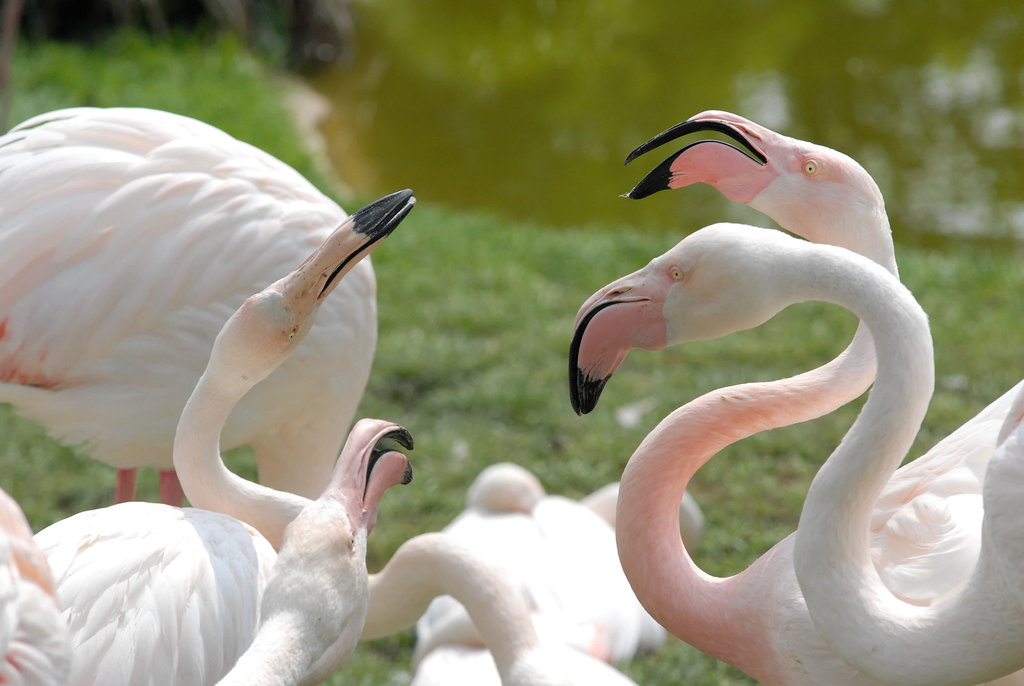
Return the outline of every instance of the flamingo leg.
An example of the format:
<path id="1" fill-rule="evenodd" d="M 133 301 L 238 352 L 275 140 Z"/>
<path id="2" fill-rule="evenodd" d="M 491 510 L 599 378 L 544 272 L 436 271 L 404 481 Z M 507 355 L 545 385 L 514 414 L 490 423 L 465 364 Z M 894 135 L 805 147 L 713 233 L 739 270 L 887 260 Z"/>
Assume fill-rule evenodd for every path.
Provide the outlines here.
<path id="1" fill-rule="evenodd" d="M 179 480 L 174 470 L 160 470 L 159 490 L 160 496 L 160 502 L 175 507 L 182 507 L 184 502 L 184 494 Z"/>
<path id="2" fill-rule="evenodd" d="M 115 503 L 131 502 L 135 497 L 137 470 L 135 467 L 128 469 L 118 469 L 117 473 L 115 495 Z"/>

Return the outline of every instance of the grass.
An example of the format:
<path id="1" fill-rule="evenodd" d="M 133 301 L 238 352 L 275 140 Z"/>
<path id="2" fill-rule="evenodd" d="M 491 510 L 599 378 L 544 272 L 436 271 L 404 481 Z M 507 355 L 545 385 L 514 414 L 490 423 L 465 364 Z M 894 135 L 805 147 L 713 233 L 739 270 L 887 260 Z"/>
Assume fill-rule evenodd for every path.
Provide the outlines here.
<path id="1" fill-rule="evenodd" d="M 531 467 L 551 492 L 578 497 L 616 478 L 644 434 L 671 409 L 716 386 L 794 374 L 835 356 L 851 337 L 856 323 L 850 314 L 818 303 L 795 306 L 756 331 L 655 353 L 633 352 L 609 385 L 596 412 L 580 419 L 569 408 L 566 375 L 568 339 L 577 307 L 598 287 L 646 263 L 682 236 L 637 227 L 558 229 L 420 205 L 374 257 L 379 289 L 380 335 L 374 370 L 359 414 L 398 420 L 414 433 L 416 478 L 410 486 L 387 494 L 370 544 L 369 567 L 377 570 L 401 542 L 418 533 L 442 528 L 462 508 L 465 488 L 484 465 L 505 459 Z M 165 108 L 203 118 L 315 175 L 263 66 L 227 39 L 204 45 L 180 38 L 160 45 L 125 34 L 111 39 L 119 49 L 88 50 L 55 44 L 23 45 L 16 61 L 15 120 L 60 106 L 134 104 Z M 1013 325 L 1019 321 L 1019 294 L 1024 291 L 1021 249 L 1001 250 L 964 243 L 952 253 L 900 248 L 901 275 L 931 316 L 936 350 L 937 392 L 913 455 L 919 454 L 1024 375 Z M 859 402 L 813 423 L 758 435 L 725 451 L 698 474 L 692 487 L 707 516 L 706 535 L 694 558 L 711 574 L 735 574 L 794 528 L 810 477 L 855 417 Z M 36 529 L 76 511 L 111 502 L 113 471 L 47 439 L 42 430 L 0 411 L 0 484 L 18 498 Z M 639 684 L 752 684 L 735 670 L 673 640 L 662 652 L 622 666 Z M 405 683 L 409 675 L 410 634 L 364 644 L 332 683 L 359 684 Z M 621 428 L 614 420 L 615 409 L 649 397 L 654 405 L 634 428 Z M 244 452 L 232 463 L 245 474 L 252 472 Z M 155 489 L 148 478 L 143 494 L 152 499 Z"/>

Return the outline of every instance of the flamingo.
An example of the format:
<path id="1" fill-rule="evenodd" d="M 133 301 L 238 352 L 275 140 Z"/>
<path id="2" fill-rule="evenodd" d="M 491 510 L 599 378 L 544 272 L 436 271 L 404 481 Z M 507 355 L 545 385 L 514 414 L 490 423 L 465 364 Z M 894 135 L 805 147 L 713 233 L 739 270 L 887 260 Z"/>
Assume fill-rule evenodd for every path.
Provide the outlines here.
<path id="1" fill-rule="evenodd" d="M 360 637 L 369 604 L 369 584 L 365 558 L 367 535 L 383 488 L 411 481 L 411 467 L 402 452 L 382 450 L 371 456 L 374 483 L 359 482 L 354 472 L 336 474 L 337 479 L 318 500 L 308 504 L 285 529 L 284 540 L 261 600 L 259 625 L 252 643 L 228 674 L 217 683 L 221 686 L 285 686 L 320 683 L 350 658 Z"/>
<path id="2" fill-rule="evenodd" d="M 560 630 L 545 633 L 570 637 L 570 642 L 612 663 L 629 659 L 640 651 L 653 651 L 663 645 L 665 633 L 638 603 L 617 561 L 613 528 L 590 508 L 565 496 L 549 495 L 533 473 L 516 463 L 494 463 L 480 472 L 467 491 L 467 508 L 442 530 L 509 572 L 519 585 L 521 593 L 542 623 L 556 623 Z M 465 611 L 452 597 L 435 598 L 416 625 L 418 652 L 425 653 L 425 646 L 443 643 L 433 635 L 465 617 Z M 478 642 L 470 630 L 468 641 Z"/>
<path id="3" fill-rule="evenodd" d="M 452 596 L 465 606 L 491 657 L 462 645 L 455 649 L 468 654 L 453 667 L 446 665 L 436 669 L 445 673 L 441 681 L 434 678 L 436 663 L 431 666 L 422 661 L 413 683 L 422 686 L 443 683 L 483 684 L 492 681 L 492 672 L 497 671 L 503 686 L 569 686 L 573 684 L 603 686 L 629 686 L 632 681 L 609 665 L 561 642 L 541 643 L 534 627 L 529 606 L 520 593 L 515 580 L 503 567 L 445 532 L 431 532 L 414 537 L 402 544 L 381 572 L 370 577 L 370 606 L 362 634 L 364 640 L 387 636 L 411 627 L 433 598 L 445 594 Z M 462 679 L 457 681 L 459 670 L 464 670 Z"/>
<path id="4" fill-rule="evenodd" d="M 736 144 L 709 139 L 695 142 L 672 155 L 642 179 L 628 195 L 638 199 L 668 188 L 680 188 L 696 183 L 708 183 L 733 201 L 743 202 L 772 218 L 783 228 L 812 241 L 838 245 L 867 256 L 898 275 L 892 238 L 882 194 L 868 172 L 851 157 L 827 147 L 785 136 L 732 113 L 707 110 L 651 138 L 628 155 L 627 162 L 680 136 L 707 131 L 723 134 Z M 916 460 L 913 472 L 889 484 L 883 506 L 876 509 L 872 520 L 873 546 L 880 551 L 907 550 L 908 537 L 914 537 L 911 554 L 884 553 L 875 563 L 890 590 L 907 601 L 927 605 L 966 580 L 974 567 L 980 547 L 981 494 L 986 462 L 993 455 L 1001 424 L 1009 418 L 1012 402 L 1024 389 L 1024 381 L 1011 388 L 963 426 Z M 874 367 L 872 346 L 866 333 L 860 330 L 846 353 L 864 361 L 863 367 L 839 380 L 852 392 L 857 390 Z M 927 492 L 938 496 L 945 506 L 923 507 Z M 840 369 L 849 370 L 854 366 L 840 362 Z"/>
<path id="5" fill-rule="evenodd" d="M 810 616 L 794 571 L 794 534 L 786 537 L 739 574 L 722 579 L 707 575 L 694 564 L 677 534 L 676 513 L 683 490 L 696 470 L 722 448 L 753 433 L 795 421 L 815 406 L 845 394 L 834 367 L 824 367 L 789 379 L 717 389 L 673 411 L 646 437 L 631 458 L 622 476 L 616 530 L 620 561 L 638 597 L 651 614 L 679 638 L 769 684 L 874 684 L 883 682 L 849 665 L 824 638 Z M 805 242 L 777 231 L 720 223 L 694 233 L 643 268 L 606 286 L 588 299 L 577 316 L 570 360 L 570 385 L 577 409 L 586 413 L 596 404 L 605 383 L 632 347 L 655 349 L 690 340 L 711 338 L 758 325 L 789 304 L 818 298 L 852 309 L 873 332 L 884 367 L 868 400 L 873 413 L 899 414 L 903 435 L 889 450 L 902 456 L 907 451 L 930 399 L 932 347 L 925 317 L 907 290 L 884 267 L 845 249 Z M 916 461 L 898 471 L 890 483 L 894 493 L 910 490 L 904 478 L 919 473 Z M 838 501 L 846 492 L 870 504 L 853 484 L 834 484 L 828 496 Z M 865 521 L 851 540 L 864 542 L 869 528 Z"/>
<path id="6" fill-rule="evenodd" d="M 29 524 L 17 503 L 6 491 L 0 488 L 0 648 L 3 658 L 0 662 L 0 682 L 36 686 L 63 686 L 67 681 L 71 660 L 70 644 L 67 628 L 60 615 L 53 580 L 44 557 L 34 542 Z"/>
<path id="7" fill-rule="evenodd" d="M 167 112 L 138 108 L 75 108 L 54 111 L 29 119 L 0 138 L 0 344 L 0 402 L 11 402 L 18 413 L 44 425 L 57 440 L 83 446 L 92 457 L 118 468 L 116 503 L 133 499 L 137 466 L 160 469 L 161 502 L 181 506 L 181 490 L 171 468 L 175 420 L 207 362 L 214 336 L 246 297 L 286 274 L 345 219 L 346 213 L 293 169 L 264 152 L 202 122 Z M 337 286 L 338 294 L 323 305 L 305 345 L 282 368 L 241 401 L 224 428 L 223 448 L 252 446 L 262 484 L 314 498 L 325 484 L 367 381 L 376 342 L 375 282 L 372 265 L 365 259 Z"/>
<path id="8" fill-rule="evenodd" d="M 174 447 L 175 466 L 193 508 L 180 509 L 162 504 L 131 502 L 76 514 L 39 532 L 35 538 L 52 571 L 73 647 L 71 684 L 176 684 L 211 683 L 225 674 L 253 639 L 261 596 L 286 527 L 311 501 L 241 479 L 228 471 L 221 460 L 218 442 L 223 423 L 238 399 L 281 364 L 309 332 L 316 310 L 348 271 L 397 226 L 415 204 L 410 190 L 384 197 L 350 216 L 294 271 L 245 301 L 226 323 L 215 340 L 208 365 L 180 416 Z M 375 446 L 387 437 L 411 448 L 411 436 L 397 425 L 379 420 L 362 420 L 354 426 L 339 457 L 327 490 L 340 489 L 353 504 L 361 501 L 366 521 L 351 524 L 372 529 L 380 495 L 390 482 L 388 469 L 378 475 L 373 467 Z"/>

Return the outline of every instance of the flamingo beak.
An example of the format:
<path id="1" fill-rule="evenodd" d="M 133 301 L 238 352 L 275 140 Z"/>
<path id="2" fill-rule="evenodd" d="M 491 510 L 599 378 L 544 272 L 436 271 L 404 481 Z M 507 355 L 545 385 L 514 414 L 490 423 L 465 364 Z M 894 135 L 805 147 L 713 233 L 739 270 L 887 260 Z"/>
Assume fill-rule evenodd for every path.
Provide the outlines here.
<path id="1" fill-rule="evenodd" d="M 349 519 L 355 528 L 365 528 L 368 534 L 375 525 L 379 503 L 385 491 L 392 486 L 408 484 L 412 479 L 412 468 L 408 459 L 401 449 L 413 450 L 413 439 L 409 431 L 399 425 L 379 419 L 361 419 L 353 427 L 339 457 L 324 496 L 334 498 L 343 504 L 349 512 Z"/>
<path id="2" fill-rule="evenodd" d="M 362 242 L 353 249 L 349 251 L 347 257 L 330 271 L 321 289 L 318 300 L 322 301 L 334 288 L 339 278 L 358 262 L 363 253 L 371 249 L 393 231 L 410 212 L 416 201 L 412 190 L 406 189 L 386 196 L 362 208 L 349 217 L 327 240 L 323 246 L 328 246 L 334 238 L 335 242 L 343 237 L 338 234 L 345 234 Z M 323 247 L 309 259 L 315 262 Z"/>
<path id="3" fill-rule="evenodd" d="M 676 125 L 653 137 L 633 150 L 625 160 L 626 165 L 641 155 L 672 140 L 694 133 L 709 131 L 722 134 L 734 140 L 738 145 L 715 139 L 709 139 L 691 143 L 665 160 L 649 173 L 629 192 L 623 196 L 633 199 L 642 199 L 656 192 L 703 180 L 699 178 L 681 182 L 677 179 L 679 172 L 675 167 L 678 160 L 688 153 L 694 155 L 696 147 L 713 143 L 723 148 L 701 148 L 700 152 L 704 153 L 709 157 L 709 161 L 719 159 L 723 152 L 731 155 L 737 152 L 760 165 L 765 165 L 768 161 L 767 156 L 752 143 L 749 136 L 744 134 L 740 125 L 721 118 L 702 114 Z"/>
<path id="4" fill-rule="evenodd" d="M 646 270 L 641 270 L 611 283 L 590 297 L 579 310 L 569 350 L 569 385 L 571 406 L 578 415 L 587 414 L 594 409 L 607 382 L 632 348 L 657 349 L 664 347 L 666 338 L 666 326 L 663 313 L 664 294 L 650 282 Z"/>
<path id="5" fill-rule="evenodd" d="M 385 456 L 396 454 L 405 457 L 398 448 L 394 447 L 394 444 L 406 450 L 413 450 L 414 442 L 411 433 L 403 427 L 396 425 L 392 431 L 382 437 L 377 443 L 372 451 L 368 462 L 364 494 L 364 500 L 371 487 L 371 479 L 374 475 L 374 468 Z M 412 480 L 413 475 L 411 463 L 406 458 L 400 476 L 397 480 L 398 483 L 391 485 L 408 485 Z M 388 458 L 389 461 L 397 458 Z"/>

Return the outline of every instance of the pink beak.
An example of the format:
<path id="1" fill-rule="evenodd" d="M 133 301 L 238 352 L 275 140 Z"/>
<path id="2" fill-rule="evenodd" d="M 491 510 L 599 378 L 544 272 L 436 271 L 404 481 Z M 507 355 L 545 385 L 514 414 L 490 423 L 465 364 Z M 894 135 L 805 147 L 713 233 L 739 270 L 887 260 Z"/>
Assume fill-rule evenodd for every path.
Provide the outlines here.
<path id="1" fill-rule="evenodd" d="M 666 327 L 663 311 L 665 290 L 645 267 L 610 284 L 593 295 L 583 304 L 577 315 L 569 356 L 570 402 L 575 412 L 580 415 L 588 413 L 594 409 L 607 382 L 632 348 L 656 350 L 664 347 L 666 340 Z"/>
<path id="2" fill-rule="evenodd" d="M 396 424 L 378 419 L 362 419 L 355 424 L 338 459 L 324 496 L 334 498 L 344 505 L 354 528 L 364 527 L 369 534 L 375 524 L 379 503 L 385 491 L 392 486 L 409 483 L 412 478 L 412 468 L 406 456 L 398 450 L 381 446 L 381 441 L 390 440 L 410 451 L 413 447 L 413 438 L 406 429 Z"/>
<path id="3" fill-rule="evenodd" d="M 645 176 L 626 196 L 632 199 L 641 199 L 661 190 L 681 187 L 701 182 L 717 186 L 722 180 L 740 176 L 751 162 L 761 165 L 767 164 L 768 158 L 751 140 L 758 138 L 756 124 L 727 112 L 709 111 L 697 115 L 660 133 L 636 148 L 626 158 L 627 164 L 641 155 L 672 140 L 697 132 L 711 131 L 724 134 L 739 145 L 715 139 L 709 139 L 691 143 L 668 158 Z M 746 203 L 757 194 L 738 190 L 733 194 L 720 187 L 732 199 Z"/>

